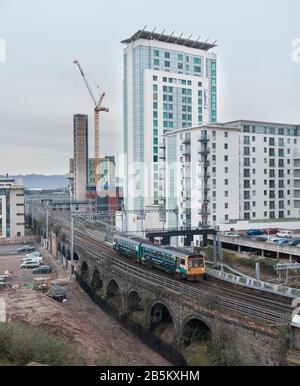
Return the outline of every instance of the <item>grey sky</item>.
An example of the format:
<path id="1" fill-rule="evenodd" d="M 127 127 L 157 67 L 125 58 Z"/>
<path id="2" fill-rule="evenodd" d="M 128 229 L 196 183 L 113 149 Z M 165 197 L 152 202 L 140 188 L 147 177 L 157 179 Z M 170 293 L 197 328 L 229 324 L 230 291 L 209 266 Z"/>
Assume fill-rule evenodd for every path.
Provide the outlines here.
<path id="1" fill-rule="evenodd" d="M 149 29 L 156 27 L 161 32 L 165 27 L 170 34 L 174 29 L 179 36 L 184 31 L 187 38 L 191 33 L 195 39 L 201 34 L 205 38 L 218 39 L 218 121 L 241 118 L 296 123 L 300 123 L 299 95 L 300 83 L 300 63 L 296 64 L 291 60 L 292 49 L 291 43 L 294 38 L 300 37 L 299 19 L 300 13 L 300 2 L 296 0 L 164 0 L 141 1 L 135 0 L 54 0 L 50 1 L 30 0 L 0 0 L 0 38 L 5 39 L 7 46 L 7 63 L 0 63 L 0 173 L 67 173 L 68 161 L 72 153 L 72 113 L 88 113 L 91 118 L 93 112 L 90 98 L 77 69 L 71 62 L 77 57 L 87 73 L 96 80 L 107 94 L 105 105 L 111 109 L 111 113 L 102 115 L 101 128 L 101 155 L 122 152 L 122 68 L 123 62 L 121 41 L 147 24 Z M 92 136 L 92 120 L 89 131 Z"/>

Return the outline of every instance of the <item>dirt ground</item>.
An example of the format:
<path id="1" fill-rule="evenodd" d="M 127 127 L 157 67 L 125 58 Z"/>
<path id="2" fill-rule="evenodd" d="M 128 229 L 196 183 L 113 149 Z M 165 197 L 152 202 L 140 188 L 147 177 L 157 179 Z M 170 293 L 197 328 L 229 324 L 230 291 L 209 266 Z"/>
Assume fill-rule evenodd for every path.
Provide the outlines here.
<path id="1" fill-rule="evenodd" d="M 16 256 L 0 257 L 0 272 L 11 269 L 16 275 L 20 273 L 19 280 L 20 284 L 13 288 L 1 290 L 0 296 L 6 300 L 7 321 L 21 321 L 36 326 L 44 327 L 57 336 L 74 345 L 88 365 L 98 365 L 110 363 L 122 365 L 170 365 L 167 361 L 148 348 L 133 335 L 119 325 L 117 321 L 110 317 L 97 307 L 80 288 L 76 282 L 69 280 L 69 276 L 55 259 L 43 249 L 44 261 L 51 264 L 56 273 L 57 282 L 66 287 L 67 293 L 67 302 L 63 304 L 58 303 L 42 293 L 22 286 L 21 275 L 27 284 L 32 278 L 29 272 L 24 279 L 24 272 L 18 272 L 21 257 Z"/>

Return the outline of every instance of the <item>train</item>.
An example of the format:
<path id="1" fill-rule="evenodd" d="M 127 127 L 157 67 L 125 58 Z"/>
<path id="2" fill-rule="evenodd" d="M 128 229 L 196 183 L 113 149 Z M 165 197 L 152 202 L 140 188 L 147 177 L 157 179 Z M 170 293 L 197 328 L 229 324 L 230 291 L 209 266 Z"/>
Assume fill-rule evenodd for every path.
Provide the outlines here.
<path id="1" fill-rule="evenodd" d="M 191 253 L 189 254 L 184 250 L 171 247 L 166 247 L 158 246 L 144 240 L 136 238 L 130 238 L 114 234 L 112 247 L 121 254 L 131 258 L 140 263 L 162 270 L 175 276 L 175 277 L 182 278 L 192 281 L 196 281 L 205 278 L 206 270 L 206 263 L 204 254 Z"/>

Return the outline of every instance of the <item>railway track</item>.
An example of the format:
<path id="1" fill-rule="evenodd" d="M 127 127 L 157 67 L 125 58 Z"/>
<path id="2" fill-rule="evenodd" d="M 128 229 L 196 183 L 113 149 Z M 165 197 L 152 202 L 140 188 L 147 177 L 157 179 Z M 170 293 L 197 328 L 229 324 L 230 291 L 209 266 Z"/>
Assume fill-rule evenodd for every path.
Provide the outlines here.
<path id="1" fill-rule="evenodd" d="M 292 311 L 292 307 L 288 304 L 260 296 L 253 295 L 224 287 L 216 287 L 213 282 L 190 283 L 169 277 L 171 276 L 158 270 L 154 274 L 152 269 L 145 266 L 142 267 L 135 262 L 127 258 L 118 255 L 107 243 L 111 237 L 111 234 L 105 232 L 105 230 L 100 230 L 98 226 L 83 226 L 80 230 L 80 226 L 74 229 L 75 244 L 80 245 L 93 256 L 103 261 L 113 261 L 115 268 L 121 270 L 172 290 L 196 300 L 203 299 L 208 299 L 216 305 L 237 315 L 257 320 L 272 325 L 287 324 L 290 318 Z M 66 234 L 70 236 L 70 225 L 68 221 L 55 217 L 54 221 L 60 225 Z"/>

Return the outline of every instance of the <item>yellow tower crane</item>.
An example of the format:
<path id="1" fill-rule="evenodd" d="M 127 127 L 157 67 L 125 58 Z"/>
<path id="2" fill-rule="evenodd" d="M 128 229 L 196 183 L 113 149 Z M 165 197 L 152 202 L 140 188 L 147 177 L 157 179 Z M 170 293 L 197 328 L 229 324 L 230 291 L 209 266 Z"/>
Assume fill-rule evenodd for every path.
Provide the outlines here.
<path id="1" fill-rule="evenodd" d="M 80 72 L 95 106 L 94 111 L 94 164 L 95 178 L 95 182 L 96 188 L 100 178 L 100 158 L 99 151 L 100 153 L 99 140 L 99 118 L 100 112 L 109 112 L 109 108 L 102 107 L 102 103 L 106 93 L 101 93 L 98 103 L 91 88 L 89 84 L 85 74 L 78 60 L 74 60 L 73 63 L 77 65 Z"/>

